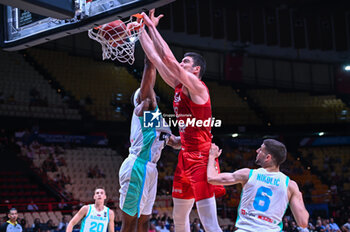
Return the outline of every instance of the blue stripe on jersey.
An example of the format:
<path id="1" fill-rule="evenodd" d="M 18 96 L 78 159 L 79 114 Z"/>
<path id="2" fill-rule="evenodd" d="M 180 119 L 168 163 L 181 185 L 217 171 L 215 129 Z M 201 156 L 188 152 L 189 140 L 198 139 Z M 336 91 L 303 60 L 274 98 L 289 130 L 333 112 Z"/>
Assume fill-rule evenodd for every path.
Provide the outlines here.
<path id="1" fill-rule="evenodd" d="M 84 218 L 82 222 L 80 232 L 83 232 L 84 231 L 85 223 L 86 220 L 90 214 L 91 210 L 91 205 L 89 205 L 89 209 L 87 214 Z"/>
<path id="2" fill-rule="evenodd" d="M 288 187 L 289 181 L 290 179 L 287 175 L 286 180 L 286 187 Z"/>
<path id="3" fill-rule="evenodd" d="M 107 206 L 107 222 L 108 222 L 107 226 L 108 228 L 109 220 L 109 210 L 110 210 Z"/>
<path id="4" fill-rule="evenodd" d="M 253 173 L 253 169 L 251 169 L 249 173 L 249 177 L 248 180 L 249 180 Z"/>
<path id="5" fill-rule="evenodd" d="M 131 173 L 130 182 L 125 200 L 123 207 L 123 211 L 133 217 L 137 212 L 140 217 L 140 204 L 142 196 L 146 175 L 146 170 L 147 162 L 151 160 L 152 156 L 151 151 L 152 146 L 156 137 L 156 128 L 148 127 L 144 127 L 144 117 L 139 117 L 140 122 L 142 131 L 143 139 L 143 143 L 142 148 L 139 155 L 135 161 Z M 157 108 L 152 112 L 156 112 Z"/>
<path id="6" fill-rule="evenodd" d="M 239 218 L 240 213 L 239 215 L 241 205 L 241 199 L 240 201 L 237 211 L 237 218 L 235 224 L 237 224 L 237 221 L 238 223 L 240 216 Z M 253 169 L 251 169 L 249 173 L 248 181 L 246 182 L 248 182 L 253 173 Z M 241 195 L 240 196 L 240 200 L 241 198 L 242 200 L 243 192 L 244 192 L 242 187 Z"/>

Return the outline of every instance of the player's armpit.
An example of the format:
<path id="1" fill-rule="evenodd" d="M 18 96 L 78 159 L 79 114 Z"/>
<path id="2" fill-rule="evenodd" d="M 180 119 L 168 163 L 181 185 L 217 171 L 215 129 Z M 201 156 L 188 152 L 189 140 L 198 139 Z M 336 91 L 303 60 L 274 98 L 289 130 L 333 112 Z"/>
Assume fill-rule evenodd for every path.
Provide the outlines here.
<path id="1" fill-rule="evenodd" d="M 288 190 L 290 193 L 290 197 L 289 201 L 291 210 L 295 219 L 297 223 L 300 227 L 306 228 L 308 225 L 309 214 L 305 207 L 303 199 L 302 194 L 299 190 L 299 189 L 295 181 L 290 181 L 289 185 L 288 186 Z"/>

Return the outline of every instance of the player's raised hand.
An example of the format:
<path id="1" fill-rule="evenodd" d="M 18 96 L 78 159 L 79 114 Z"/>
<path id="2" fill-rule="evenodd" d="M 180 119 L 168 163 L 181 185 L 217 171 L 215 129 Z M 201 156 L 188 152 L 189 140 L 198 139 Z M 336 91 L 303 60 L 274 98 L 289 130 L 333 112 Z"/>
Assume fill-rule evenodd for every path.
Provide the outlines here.
<path id="1" fill-rule="evenodd" d="M 146 13 L 142 12 L 141 15 L 143 16 L 144 22 L 148 27 L 150 27 L 155 26 L 152 20 L 150 19 Z"/>
<path id="2" fill-rule="evenodd" d="M 165 16 L 162 14 L 158 15 L 160 16 L 155 17 L 155 9 L 151 9 L 149 12 L 149 18 L 151 19 L 155 26 L 157 26 L 159 22 L 159 20 L 163 17 Z"/>
<path id="3" fill-rule="evenodd" d="M 219 148 L 216 144 L 212 143 L 211 146 L 209 153 L 209 155 L 215 158 L 219 157 L 222 152 L 222 149 L 219 149 Z"/>

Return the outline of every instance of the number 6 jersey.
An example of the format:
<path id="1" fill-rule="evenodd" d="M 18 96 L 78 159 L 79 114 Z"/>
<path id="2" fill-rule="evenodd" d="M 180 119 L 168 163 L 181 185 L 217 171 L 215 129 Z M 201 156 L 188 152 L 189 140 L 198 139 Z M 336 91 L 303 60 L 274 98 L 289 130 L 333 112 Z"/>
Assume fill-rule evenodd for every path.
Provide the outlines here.
<path id="1" fill-rule="evenodd" d="M 251 231 L 268 231 L 270 232 L 281 231 L 283 225 L 282 218 L 288 206 L 288 192 L 287 190 L 289 181 L 289 177 L 280 172 L 269 172 L 262 168 L 250 170 L 249 178 L 242 190 L 240 204 L 238 208 L 238 215 L 236 223 L 236 227 L 242 230 Z"/>
<path id="2" fill-rule="evenodd" d="M 108 227 L 109 219 L 109 208 L 105 206 L 103 210 L 101 211 L 97 211 L 94 204 L 89 204 L 89 209 L 87 214 L 84 218 L 82 222 L 80 232 L 106 232 Z"/>

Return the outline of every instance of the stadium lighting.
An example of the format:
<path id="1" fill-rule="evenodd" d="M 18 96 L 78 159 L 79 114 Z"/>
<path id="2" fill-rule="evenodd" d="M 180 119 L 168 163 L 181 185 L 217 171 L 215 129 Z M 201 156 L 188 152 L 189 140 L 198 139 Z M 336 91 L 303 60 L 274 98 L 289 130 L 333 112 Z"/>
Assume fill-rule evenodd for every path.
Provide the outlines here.
<path id="1" fill-rule="evenodd" d="M 345 65 L 344 68 L 345 71 L 350 71 L 350 65 Z"/>
<path id="2" fill-rule="evenodd" d="M 326 133 L 322 132 L 319 132 L 318 135 L 320 136 L 322 136 Z"/>
<path id="3" fill-rule="evenodd" d="M 233 133 L 232 136 L 233 138 L 238 137 L 238 133 Z"/>

